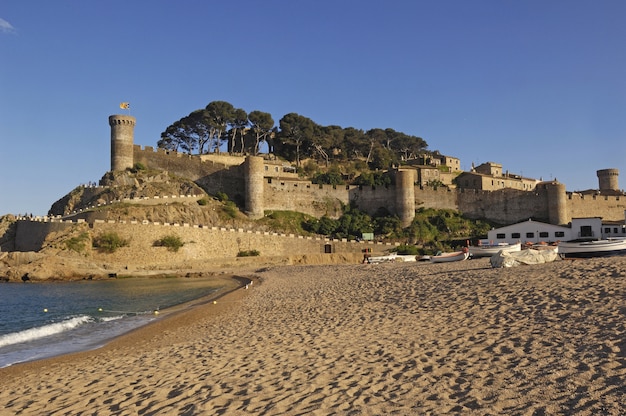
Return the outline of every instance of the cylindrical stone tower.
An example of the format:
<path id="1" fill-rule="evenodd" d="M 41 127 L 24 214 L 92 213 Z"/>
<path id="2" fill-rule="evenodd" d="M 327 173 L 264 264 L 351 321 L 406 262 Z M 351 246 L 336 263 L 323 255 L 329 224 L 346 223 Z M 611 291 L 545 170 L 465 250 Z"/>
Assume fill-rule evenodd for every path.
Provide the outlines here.
<path id="1" fill-rule="evenodd" d="M 412 222 L 415 216 L 415 201 L 414 178 L 414 171 L 410 170 L 398 170 L 396 173 L 396 212 L 400 218 L 403 227 L 408 227 Z"/>
<path id="2" fill-rule="evenodd" d="M 569 223 L 569 217 L 567 205 L 567 198 L 565 185 L 555 181 L 546 184 L 548 208 L 548 219 L 550 224 L 559 225 L 563 225 Z"/>
<path id="3" fill-rule="evenodd" d="M 109 124 L 111 127 L 111 171 L 122 171 L 128 168 L 132 168 L 134 164 L 133 149 L 134 127 L 136 123 L 136 118 L 128 115 L 111 115 L 109 118 Z"/>
<path id="4" fill-rule="evenodd" d="M 619 187 L 618 182 L 619 170 L 614 168 L 609 169 L 597 170 L 597 175 L 599 182 L 599 190 L 613 190 L 618 191 Z"/>
<path id="5" fill-rule="evenodd" d="M 246 213 L 250 218 L 255 219 L 262 218 L 264 215 L 264 194 L 263 190 L 264 184 L 264 161 L 262 157 L 256 156 L 248 156 L 244 163 L 245 198 L 245 209 Z"/>

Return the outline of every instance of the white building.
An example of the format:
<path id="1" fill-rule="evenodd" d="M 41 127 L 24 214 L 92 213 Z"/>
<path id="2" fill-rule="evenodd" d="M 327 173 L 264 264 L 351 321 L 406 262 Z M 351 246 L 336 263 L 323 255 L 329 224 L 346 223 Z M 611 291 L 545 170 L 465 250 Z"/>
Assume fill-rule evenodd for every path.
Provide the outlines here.
<path id="1" fill-rule="evenodd" d="M 503 243 L 507 243 L 511 244 L 519 242 L 526 243 L 551 243 L 559 241 L 567 241 L 579 239 L 602 239 L 619 237 L 626 238 L 626 221 L 622 223 L 611 222 L 603 223 L 601 217 L 592 217 L 588 218 L 573 218 L 569 226 L 561 226 L 530 220 L 491 230 L 488 233 L 488 243 L 492 244 Z"/>

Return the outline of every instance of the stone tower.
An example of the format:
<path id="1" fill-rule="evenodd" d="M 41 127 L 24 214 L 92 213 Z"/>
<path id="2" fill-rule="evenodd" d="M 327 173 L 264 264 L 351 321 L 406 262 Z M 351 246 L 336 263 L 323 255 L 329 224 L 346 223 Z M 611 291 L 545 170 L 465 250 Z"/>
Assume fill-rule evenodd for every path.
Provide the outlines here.
<path id="1" fill-rule="evenodd" d="M 264 195 L 263 191 L 264 183 L 264 161 L 262 157 L 256 156 L 248 156 L 244 163 L 245 197 L 245 209 L 246 213 L 250 218 L 255 219 L 262 218 L 264 215 Z"/>
<path id="2" fill-rule="evenodd" d="M 599 188 L 602 192 L 602 190 L 608 190 L 619 191 L 618 178 L 619 174 L 619 170 L 614 168 L 609 169 L 597 170 L 597 175 L 599 182 Z"/>
<path id="3" fill-rule="evenodd" d="M 398 170 L 396 173 L 396 212 L 400 219 L 403 227 L 408 227 L 412 222 L 415 217 L 415 195 L 414 186 L 415 178 L 415 171 L 409 170 Z"/>
<path id="4" fill-rule="evenodd" d="M 548 219 L 550 224 L 559 225 L 563 225 L 569 223 L 569 215 L 567 203 L 566 189 L 565 185 L 555 181 L 546 184 L 548 211 Z"/>
<path id="5" fill-rule="evenodd" d="M 111 127 L 111 171 L 122 171 L 128 168 L 132 168 L 134 164 L 133 155 L 133 149 L 134 127 L 136 123 L 136 118 L 128 115 L 111 115 L 109 118 L 109 124 Z"/>

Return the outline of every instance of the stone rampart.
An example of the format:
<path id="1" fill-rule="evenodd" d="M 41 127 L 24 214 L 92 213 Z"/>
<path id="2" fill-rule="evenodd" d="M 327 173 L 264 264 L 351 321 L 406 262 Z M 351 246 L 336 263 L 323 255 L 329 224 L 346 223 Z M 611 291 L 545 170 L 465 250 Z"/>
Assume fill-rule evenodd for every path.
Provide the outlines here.
<path id="1" fill-rule="evenodd" d="M 479 219 L 488 219 L 500 224 L 509 224 L 526 220 L 533 218 L 540 221 L 548 222 L 548 201 L 546 192 L 533 192 L 513 190 L 509 189 L 498 191 L 486 191 L 463 189 L 458 189 L 458 210 L 470 218 Z"/>
<path id="2" fill-rule="evenodd" d="M 495 191 L 422 187 L 416 186 L 414 192 L 415 208 L 456 209 L 471 218 L 490 220 L 500 224 L 510 224 L 531 218 L 547 222 L 554 221 L 556 205 L 566 202 L 566 208 L 558 218 L 560 222 L 576 217 L 601 217 L 607 220 L 623 219 L 626 197 L 612 196 L 580 196 L 568 193 L 566 198 L 549 198 L 546 189 L 539 187 L 533 191 L 505 189 Z M 318 217 L 325 215 L 335 218 L 341 216 L 341 204 L 354 203 L 365 212 L 372 214 L 382 207 L 393 213 L 398 213 L 396 187 L 376 187 L 317 185 L 307 181 L 270 178 L 264 177 L 263 182 L 263 210 L 288 210 L 302 212 Z M 242 159 L 228 159 L 226 163 L 219 163 L 220 156 L 216 155 L 203 161 L 198 157 L 151 147 L 134 146 L 135 162 L 140 162 L 151 168 L 165 170 L 177 175 L 190 178 L 210 194 L 224 192 L 232 199 L 243 205 L 246 201 L 245 174 L 243 165 L 233 166 L 234 161 Z"/>
<path id="3" fill-rule="evenodd" d="M 457 190 L 444 187 L 439 187 L 435 189 L 431 187 L 415 187 L 415 195 L 416 203 L 415 205 L 417 209 L 422 208 L 449 209 L 458 210 L 459 208 L 457 194 Z"/>
<path id="4" fill-rule="evenodd" d="M 256 232 L 226 228 L 184 224 L 171 224 L 131 221 L 109 221 L 97 220 L 90 225 L 83 221 L 43 220 L 39 221 L 23 220 L 18 222 L 16 243 L 18 251 L 37 251 L 41 249 L 46 237 L 54 231 L 64 231 L 71 227 L 83 227 L 91 232 L 94 237 L 111 232 L 117 233 L 120 237 L 129 241 L 129 245 L 109 254 L 93 252 L 94 258 L 114 263 L 144 264 L 157 266 L 180 263 L 186 260 L 193 261 L 230 258 L 235 258 L 240 251 L 258 250 L 261 256 L 282 257 L 308 254 L 359 253 L 366 248 L 370 248 L 373 254 L 383 254 L 396 245 L 371 242 L 339 240 L 264 232 Z M 155 247 L 155 242 L 169 235 L 177 235 L 186 244 L 177 252 L 170 251 L 165 247 Z"/>
<path id="5" fill-rule="evenodd" d="M 623 221 L 626 208 L 626 196 L 592 195 L 586 195 L 575 193 L 567 193 L 567 202 L 569 213 L 571 218 L 601 217 L 605 220 L 612 221 Z"/>
<path id="6" fill-rule="evenodd" d="M 242 167 L 219 163 L 214 160 L 202 160 L 196 156 L 160 149 L 147 146 L 143 150 L 140 146 L 134 145 L 134 157 L 135 163 L 141 163 L 146 166 L 155 169 L 167 171 L 182 177 L 188 178 L 196 183 L 209 193 L 214 194 L 221 191 L 227 193 L 232 199 L 243 198 L 244 192 L 244 179 Z"/>

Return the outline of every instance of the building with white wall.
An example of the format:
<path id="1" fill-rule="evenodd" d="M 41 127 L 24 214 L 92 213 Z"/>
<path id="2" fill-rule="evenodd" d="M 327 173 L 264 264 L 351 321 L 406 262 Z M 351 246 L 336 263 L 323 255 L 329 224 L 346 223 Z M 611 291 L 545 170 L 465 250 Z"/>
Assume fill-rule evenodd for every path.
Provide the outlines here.
<path id="1" fill-rule="evenodd" d="M 513 244 L 518 242 L 527 243 L 551 243 L 559 241 L 567 241 L 581 239 L 587 239 L 626 238 L 626 219 L 622 222 L 609 222 L 603 223 L 602 218 L 598 217 L 591 217 L 589 218 L 573 218 L 569 226 L 561 226 L 530 220 L 494 229 L 488 231 L 488 239 L 490 244 L 505 243 Z"/>

